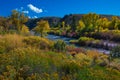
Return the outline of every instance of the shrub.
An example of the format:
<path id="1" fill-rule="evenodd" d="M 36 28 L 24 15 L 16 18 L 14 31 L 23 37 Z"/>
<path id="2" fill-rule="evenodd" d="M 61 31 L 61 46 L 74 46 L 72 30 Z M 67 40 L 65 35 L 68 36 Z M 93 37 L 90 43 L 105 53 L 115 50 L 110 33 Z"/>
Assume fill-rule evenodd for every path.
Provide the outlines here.
<path id="1" fill-rule="evenodd" d="M 110 53 L 110 57 L 113 58 L 120 58 L 120 46 L 117 46 L 113 48 Z"/>
<path id="2" fill-rule="evenodd" d="M 65 51 L 66 49 L 66 43 L 62 40 L 57 40 L 54 44 L 54 49 L 60 52 L 61 51 Z"/>
<path id="3" fill-rule="evenodd" d="M 109 40 L 113 41 L 118 42 L 120 41 L 120 30 L 104 30 L 98 33 L 95 32 L 84 35 L 84 36 L 89 37 L 91 37 L 97 39 Z"/>
<path id="4" fill-rule="evenodd" d="M 70 40 L 69 42 L 73 44 L 79 43 L 78 42 L 78 40 Z"/>
<path id="5" fill-rule="evenodd" d="M 1 54 L 0 57 L 0 65 L 1 63 L 0 70 L 0 77 L 1 75 L 5 77 L 4 78 L 3 80 L 6 78 L 12 80 L 20 80 L 15 78 L 17 77 L 18 78 L 24 78 L 22 79 L 26 80 L 26 78 L 30 77 L 36 74 L 43 74 L 44 72 L 48 73 L 52 73 L 50 72 L 54 71 L 54 67 L 56 71 L 56 69 L 58 62 L 60 65 L 61 60 L 62 62 L 62 58 L 63 54 L 62 57 L 60 54 L 56 55 L 54 54 L 56 53 L 50 52 L 45 52 L 47 53 L 40 52 L 42 51 L 36 48 L 30 47 L 26 48 L 18 48 L 11 51 L 7 54 Z M 5 73 L 7 74 L 4 74 Z M 11 76 L 13 77 L 10 77 Z M 1 80 L 1 77 L 0 79 Z"/>
<path id="6" fill-rule="evenodd" d="M 108 55 L 99 54 L 98 52 L 94 51 L 89 51 L 84 53 L 84 52 L 80 52 L 83 50 L 80 48 L 70 47 L 69 46 L 67 50 L 71 52 L 72 50 L 78 52 L 74 57 L 70 55 L 64 54 L 64 52 L 59 52 L 46 51 L 43 49 L 41 50 L 40 48 L 42 47 L 45 48 L 47 46 L 47 49 L 50 45 L 51 47 L 52 42 L 44 38 L 41 38 L 32 36 L 26 37 L 21 36 L 14 34 L 16 35 L 10 35 L 0 36 L 0 52 L 4 54 L 0 54 L 0 80 L 74 80 L 114 80 L 112 79 L 119 80 L 120 78 L 120 59 L 118 58 L 113 60 L 110 64 L 111 66 L 109 67 L 105 66 L 107 62 L 103 63 L 104 60 L 105 62 L 108 57 Z M 64 49 L 66 49 L 66 46 L 64 41 L 59 40 L 55 42 L 54 47 L 56 50 L 61 51 Z M 9 47 L 10 49 L 9 51 L 5 51 L 9 49 L 8 48 L 6 44 L 6 43 L 10 45 Z M 100 64 L 98 65 L 91 66 L 92 62 L 93 63 Z M 43 46 L 44 42 L 45 44 L 45 47 L 43 47 Z M 12 42 L 16 41 L 15 42 L 15 43 Z M 26 44 L 26 45 L 24 44 L 25 42 Z M 46 44 L 50 44 L 48 45 L 46 45 Z M 21 40 L 16 40 L 19 39 Z M 12 36 L 12 40 L 11 38 Z"/>
<path id="7" fill-rule="evenodd" d="M 82 53 L 78 53 L 80 54 L 75 55 L 76 61 L 78 61 L 79 62 L 81 66 L 90 66 L 91 62 L 92 62 L 92 58 Z"/>
<path id="8" fill-rule="evenodd" d="M 61 35 L 62 33 L 62 31 L 60 30 L 56 30 L 55 34 L 57 35 Z"/>
<path id="9" fill-rule="evenodd" d="M 53 44 L 52 41 L 48 40 L 49 39 L 42 38 L 38 36 L 28 36 L 30 37 L 25 37 L 23 40 L 23 42 L 30 46 L 37 47 L 41 49 L 48 49 L 52 48 Z"/>
<path id="10" fill-rule="evenodd" d="M 92 38 L 86 37 L 80 37 L 78 41 L 79 45 L 81 46 L 85 46 L 89 47 L 87 46 L 97 48 L 102 48 L 108 50 L 112 50 L 110 49 L 117 45 L 118 44 L 112 43 L 114 42 L 109 42 L 105 41 Z"/>
<path id="11" fill-rule="evenodd" d="M 66 50 L 68 53 L 69 51 L 71 55 L 74 56 L 76 54 L 83 52 L 84 54 L 85 50 L 84 49 L 75 47 L 76 46 L 66 46 Z"/>
<path id="12" fill-rule="evenodd" d="M 78 41 L 81 46 L 83 46 L 88 45 L 86 43 L 90 41 L 91 41 L 95 40 L 93 38 L 85 37 L 80 37 Z"/>

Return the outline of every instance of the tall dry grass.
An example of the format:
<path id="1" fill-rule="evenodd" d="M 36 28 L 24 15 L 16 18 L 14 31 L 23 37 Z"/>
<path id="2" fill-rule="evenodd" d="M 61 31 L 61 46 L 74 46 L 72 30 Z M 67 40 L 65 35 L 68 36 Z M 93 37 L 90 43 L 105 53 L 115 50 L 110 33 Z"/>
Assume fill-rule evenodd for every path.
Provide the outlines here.
<path id="1" fill-rule="evenodd" d="M 7 52 L 8 51 L 15 49 L 15 48 L 24 47 L 25 44 L 24 44 L 22 40 L 23 40 L 23 37 L 19 35 L 15 34 L 7 34 L 3 36 L 1 36 L 0 41 L 0 45 L 3 49 L 3 46 Z"/>

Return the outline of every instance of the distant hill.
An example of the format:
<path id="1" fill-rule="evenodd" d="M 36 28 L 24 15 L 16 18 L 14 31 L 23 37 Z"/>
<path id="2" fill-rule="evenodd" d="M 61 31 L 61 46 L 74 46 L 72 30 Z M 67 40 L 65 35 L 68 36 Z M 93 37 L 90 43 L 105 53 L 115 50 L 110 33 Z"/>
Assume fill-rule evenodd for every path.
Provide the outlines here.
<path id="1" fill-rule="evenodd" d="M 59 17 L 44 17 L 33 19 L 29 19 L 27 23 L 25 24 L 31 29 L 36 26 L 36 23 L 40 20 L 47 20 L 49 23 L 51 28 L 52 27 L 57 26 L 60 22 L 65 21 L 65 23 L 71 25 L 72 23 L 73 18 L 76 20 L 74 21 L 79 21 L 82 17 L 84 14 L 68 14 L 70 15 L 65 15 L 63 18 Z M 107 19 L 111 20 L 113 15 L 100 15 L 101 19 L 102 18 L 106 17 Z M 119 18 L 120 20 L 120 16 L 116 16 Z"/>
<path id="2" fill-rule="evenodd" d="M 61 18 L 59 17 L 40 17 L 42 18 L 33 19 L 29 19 L 27 23 L 25 24 L 31 29 L 36 26 L 36 23 L 41 20 L 47 20 L 49 23 L 51 28 L 53 26 L 58 26 L 56 25 L 60 22 Z"/>

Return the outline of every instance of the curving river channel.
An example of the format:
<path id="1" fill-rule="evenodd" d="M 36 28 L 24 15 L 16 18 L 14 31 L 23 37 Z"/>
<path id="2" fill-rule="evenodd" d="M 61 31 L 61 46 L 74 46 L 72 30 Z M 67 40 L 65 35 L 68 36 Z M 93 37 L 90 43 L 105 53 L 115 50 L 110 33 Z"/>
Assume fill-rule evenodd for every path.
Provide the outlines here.
<path id="1" fill-rule="evenodd" d="M 51 40 L 55 41 L 60 39 L 66 42 L 67 45 L 74 45 L 68 42 L 71 40 L 76 40 L 74 38 L 70 38 L 61 36 L 57 36 L 52 34 L 49 34 L 45 37 Z M 97 50 L 99 52 L 106 53 L 104 54 L 109 54 L 110 52 L 110 51 L 102 49 L 93 48 L 89 47 L 83 47 L 76 45 L 74 46 L 77 47 L 83 48 L 87 50 Z"/>

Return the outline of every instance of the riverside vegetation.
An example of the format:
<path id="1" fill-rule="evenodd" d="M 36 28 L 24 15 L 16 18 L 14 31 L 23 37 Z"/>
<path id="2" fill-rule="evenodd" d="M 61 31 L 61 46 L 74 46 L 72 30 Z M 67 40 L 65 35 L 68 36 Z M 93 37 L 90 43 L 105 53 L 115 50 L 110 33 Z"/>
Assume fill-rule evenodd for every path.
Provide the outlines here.
<path id="1" fill-rule="evenodd" d="M 93 46 L 89 46 L 92 47 L 94 47 L 99 48 L 97 47 L 103 48 L 109 50 L 111 50 L 111 47 L 117 46 L 119 46 L 115 44 L 117 43 L 118 45 L 120 42 L 120 21 L 119 17 L 115 16 L 112 16 L 111 19 L 109 19 L 105 17 L 101 17 L 100 15 L 94 13 L 90 13 L 88 14 L 82 15 L 80 19 L 78 19 L 76 18 L 80 16 L 74 15 L 64 16 L 63 21 L 61 20 L 56 27 L 52 27 L 49 33 L 52 34 L 63 36 L 65 36 L 75 38 L 79 40 L 79 38 L 83 37 L 86 38 L 84 37 L 90 38 L 90 41 L 92 37 L 93 38 L 92 41 L 97 43 L 94 45 L 94 43 L 90 42 L 93 44 Z M 81 42 L 80 41 L 74 42 L 75 43 L 76 43 L 80 45 L 81 47 Z M 82 45 L 82 46 L 86 46 L 86 44 Z M 86 43 L 87 43 L 87 41 L 83 41 Z M 67 20 L 68 19 L 70 20 Z M 97 42 L 96 41 L 97 39 Z M 104 43 L 105 42 L 107 43 Z"/>
<path id="2" fill-rule="evenodd" d="M 50 29 L 48 22 L 43 20 L 38 22 L 37 26 L 33 29 L 37 34 L 41 32 L 41 37 L 39 36 L 32 36 L 29 31 L 29 28 L 23 24 L 27 21 L 27 17 L 24 14 L 13 11 L 11 17 L 7 18 L 2 18 L 1 20 L 3 21 L 0 25 L 1 30 L 0 31 L 1 32 L 0 39 L 0 80 L 120 80 L 120 47 L 116 45 L 116 47 L 111 49 L 111 53 L 108 55 L 95 51 L 89 50 L 88 51 L 81 48 L 77 48 L 73 46 L 66 45 L 65 41 L 59 40 L 58 40 L 54 42 L 43 37 L 46 35 L 46 34 Z M 78 40 L 80 41 L 84 40 L 82 39 L 89 40 L 87 38 L 83 38 Z M 94 40 L 91 37 L 90 40 Z M 5 19 L 5 21 L 2 20 Z M 20 16 L 19 18 L 17 17 Z M 5 22 L 8 21 L 7 23 Z"/>

